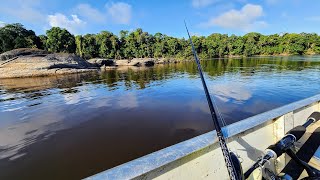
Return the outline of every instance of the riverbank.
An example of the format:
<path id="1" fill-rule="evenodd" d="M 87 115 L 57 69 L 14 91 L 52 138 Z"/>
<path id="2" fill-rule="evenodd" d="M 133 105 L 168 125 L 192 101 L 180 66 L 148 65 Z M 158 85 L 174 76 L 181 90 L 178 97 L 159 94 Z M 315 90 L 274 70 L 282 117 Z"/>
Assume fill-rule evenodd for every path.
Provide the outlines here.
<path id="1" fill-rule="evenodd" d="M 45 76 L 67 74 L 79 73 L 91 71 L 97 70 L 95 66 L 90 63 L 79 57 L 75 55 L 66 53 L 59 53 L 51 54 L 45 51 L 37 49 L 32 49 L 24 48 L 22 49 L 18 49 L 6 52 L 0 55 L 0 78 L 19 78 L 26 77 Z"/>
<path id="2" fill-rule="evenodd" d="M 182 61 L 173 59 L 161 58 L 162 59 L 150 58 L 139 58 L 119 60 L 109 59 L 97 58 L 86 60 L 76 55 L 67 53 L 55 53 L 51 54 L 44 50 L 27 48 L 23 48 L 6 52 L 0 55 L 0 79 L 9 78 L 17 78 L 30 77 L 47 76 L 80 73 L 92 71 L 98 71 L 102 69 L 114 68 L 122 66 L 149 67 L 153 66 L 157 64 L 177 63 Z"/>
<path id="3" fill-rule="evenodd" d="M 99 71 L 102 69 L 111 69 L 125 67 L 145 67 L 145 68 L 154 66 L 158 64 L 162 64 L 179 63 L 189 61 L 193 61 L 193 59 L 186 59 L 180 60 L 172 58 L 138 58 L 117 60 L 113 59 L 95 58 L 86 60 L 76 55 L 68 53 L 50 53 L 46 51 L 38 49 L 26 48 L 20 48 L 22 49 L 17 49 L 0 54 L 0 79 L 11 78 L 37 77 L 42 76 L 48 76 L 68 74 L 81 73 L 93 71 Z M 287 57 L 291 54 L 280 54 L 278 55 L 261 55 L 249 57 L 239 56 L 229 56 L 213 59 L 238 58 L 271 57 Z"/>

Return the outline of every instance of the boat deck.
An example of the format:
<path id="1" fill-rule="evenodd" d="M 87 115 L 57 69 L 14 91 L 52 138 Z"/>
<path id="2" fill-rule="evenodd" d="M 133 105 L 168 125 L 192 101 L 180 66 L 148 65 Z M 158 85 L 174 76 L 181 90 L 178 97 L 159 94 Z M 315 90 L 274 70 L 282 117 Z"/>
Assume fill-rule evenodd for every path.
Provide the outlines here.
<path id="1" fill-rule="evenodd" d="M 215 131 L 212 131 L 207 133 L 152 153 L 145 156 L 91 176 L 86 179 L 90 180 L 111 179 L 173 179 L 215 179 L 219 176 L 219 179 L 228 179 L 228 174 L 226 169 L 223 165 L 224 161 Z M 244 171 L 250 168 L 255 161 L 260 157 L 268 146 L 277 142 L 290 130 L 295 127 L 304 123 L 311 114 L 316 111 L 320 111 L 320 94 L 315 96 L 283 106 L 240 121 L 227 126 L 222 129 L 228 140 L 228 146 L 241 157 Z M 318 128 L 320 133 L 320 121 L 307 128 L 307 132 L 299 141 L 296 145 L 298 151 L 297 156 L 300 151 L 301 156 L 307 155 L 307 161 L 314 167 L 320 170 L 320 151 L 319 144 L 310 143 L 312 134 Z M 280 173 L 290 161 L 289 157 L 283 155 L 270 163 L 271 168 L 275 173 Z M 307 153 L 303 153 L 302 149 L 308 149 L 303 147 L 307 142 L 316 147 Z M 320 134 L 312 137 L 315 141 L 320 141 Z M 305 175 L 302 169 L 295 179 Z"/>
<path id="2" fill-rule="evenodd" d="M 310 165 L 311 165 L 316 168 L 320 170 L 320 146 L 319 146 L 316 152 L 310 161 L 309 160 Z"/>
<path id="3" fill-rule="evenodd" d="M 316 122 L 318 123 L 313 124 L 307 128 L 307 132 L 295 143 L 296 147 L 295 146 L 296 155 L 302 160 L 309 163 L 310 165 L 319 170 L 320 170 L 320 163 L 314 159 L 318 159 L 319 152 L 320 138 L 320 121 Z M 308 176 L 307 172 L 287 155 L 285 155 L 286 164 L 284 168 L 283 168 L 281 172 L 287 174 L 288 174 L 294 179 L 301 179 L 307 176 Z"/>
<path id="4" fill-rule="evenodd" d="M 307 146 L 308 150 L 303 151 L 305 154 L 304 158 L 305 157 L 311 157 L 308 162 L 311 166 L 319 170 L 320 170 L 320 141 L 319 137 L 320 131 L 320 121 L 318 121 L 318 122 L 314 124 L 307 128 L 307 132 L 304 135 L 296 144 L 297 148 L 299 148 L 299 149 L 298 153 L 305 144 L 308 143 L 307 145 L 311 145 L 311 147 L 309 146 Z M 299 179 L 303 177 L 307 176 L 307 174 L 305 170 L 304 170 Z M 316 136 L 312 139 L 310 139 L 311 135 Z M 313 153 L 310 155 L 306 154 L 308 153 Z M 307 142 L 310 141 L 309 143 Z"/>

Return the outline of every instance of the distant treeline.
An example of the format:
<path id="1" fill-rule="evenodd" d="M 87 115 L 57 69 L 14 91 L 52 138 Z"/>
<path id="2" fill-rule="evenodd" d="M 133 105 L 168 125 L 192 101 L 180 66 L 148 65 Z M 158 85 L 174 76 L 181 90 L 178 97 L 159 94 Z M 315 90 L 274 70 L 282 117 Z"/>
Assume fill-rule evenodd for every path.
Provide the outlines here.
<path id="1" fill-rule="evenodd" d="M 37 48 L 44 49 L 51 52 L 61 52 L 74 53 L 86 59 L 97 57 L 106 58 L 125 59 L 151 57 L 158 58 L 164 57 L 165 58 L 188 59 L 192 57 L 192 53 L 191 48 L 187 39 L 171 37 L 160 33 L 152 34 L 145 32 L 140 28 L 132 32 L 120 30 L 119 36 L 107 31 L 101 31 L 99 34 L 73 35 L 65 29 L 54 27 L 46 31 L 46 35 L 35 36 L 34 31 L 25 29 L 22 24 L 8 24 L 0 29 L 0 53 L 17 48 Z M 241 36 L 214 33 L 208 36 L 193 36 L 192 38 L 199 55 L 202 59 L 229 56 L 275 55 L 285 54 L 287 55 L 296 54 L 300 55 L 307 54 L 320 54 L 320 36 L 315 33 L 290 33 L 267 35 L 254 32 Z"/>

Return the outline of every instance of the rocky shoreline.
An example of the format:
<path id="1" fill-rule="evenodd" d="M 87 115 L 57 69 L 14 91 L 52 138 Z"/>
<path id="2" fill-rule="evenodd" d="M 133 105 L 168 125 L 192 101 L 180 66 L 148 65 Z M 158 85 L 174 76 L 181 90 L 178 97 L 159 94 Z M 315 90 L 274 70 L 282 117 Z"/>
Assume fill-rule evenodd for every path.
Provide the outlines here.
<path id="1" fill-rule="evenodd" d="M 120 69 L 135 68 L 135 69 L 152 67 L 158 64 L 165 64 L 178 63 L 188 61 L 194 61 L 192 60 L 180 60 L 169 58 L 140 58 L 117 60 L 112 59 L 96 58 L 86 60 L 74 54 L 66 53 L 50 53 L 46 51 L 34 48 L 21 48 L 13 50 L 0 54 L 0 79 L 9 78 L 37 77 L 42 76 L 47 76 L 80 73 L 94 71 L 99 71 L 102 69 Z M 278 54 L 270 57 L 279 56 L 289 56 L 289 54 Z M 226 58 L 245 58 L 242 56 L 235 56 L 229 57 L 223 57 Z M 261 55 L 259 56 L 252 56 L 255 57 L 265 57 Z"/>
<path id="2" fill-rule="evenodd" d="M 76 55 L 67 53 L 55 53 L 51 54 L 43 50 L 37 49 L 23 48 L 21 49 L 17 49 L 0 54 L 0 78 L 16 78 L 29 77 L 46 76 L 66 74 L 89 72 L 90 71 L 98 71 L 105 68 L 111 68 L 131 66 L 140 67 L 150 67 L 158 64 L 177 63 L 182 61 L 171 59 L 141 58 L 136 58 L 129 60 L 117 60 L 109 59 L 97 58 L 86 60 Z"/>

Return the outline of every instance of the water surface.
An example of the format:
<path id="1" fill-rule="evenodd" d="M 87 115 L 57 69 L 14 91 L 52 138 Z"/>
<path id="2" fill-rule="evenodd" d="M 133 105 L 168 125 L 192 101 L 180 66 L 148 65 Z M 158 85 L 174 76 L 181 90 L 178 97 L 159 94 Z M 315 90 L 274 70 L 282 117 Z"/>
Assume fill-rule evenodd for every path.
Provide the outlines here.
<path id="1" fill-rule="evenodd" d="M 205 97 L 195 64 L 190 62 L 176 64 L 160 65 L 150 68 L 120 68 L 116 70 L 109 70 L 98 73 L 91 73 L 63 76 L 0 80 L 0 179 L 78 179 L 86 177 L 171 145 L 207 132 L 213 129 Z M 290 57 L 207 60 L 202 62 L 210 93 L 214 98 L 225 122 L 229 124 L 292 102 L 306 98 L 320 93 L 320 56 L 294 56 Z"/>

